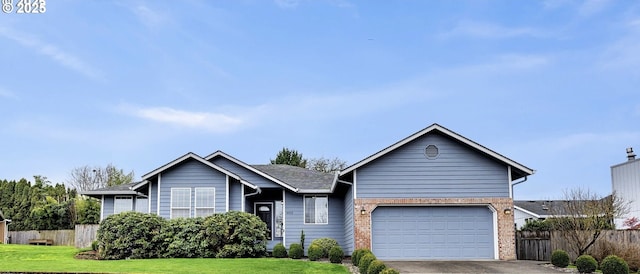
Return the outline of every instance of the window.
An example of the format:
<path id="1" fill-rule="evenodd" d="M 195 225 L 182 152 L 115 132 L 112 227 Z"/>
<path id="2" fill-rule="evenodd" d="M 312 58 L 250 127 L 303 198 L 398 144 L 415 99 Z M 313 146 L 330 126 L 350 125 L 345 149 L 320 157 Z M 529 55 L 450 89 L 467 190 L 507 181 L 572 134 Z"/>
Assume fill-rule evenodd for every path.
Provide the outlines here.
<path id="1" fill-rule="evenodd" d="M 275 201 L 275 232 L 274 230 L 275 237 L 283 237 L 284 233 L 284 210 L 283 201 Z"/>
<path id="2" fill-rule="evenodd" d="M 310 224 L 328 224 L 328 196 L 305 196 L 304 200 L 305 223 Z"/>
<path id="3" fill-rule="evenodd" d="M 204 217 L 212 215 L 215 213 L 215 188 L 195 188 L 195 217 Z"/>
<path id="4" fill-rule="evenodd" d="M 149 205 L 148 198 L 144 197 L 136 197 L 136 201 L 135 210 L 136 212 L 145 213 L 149 213 Z"/>
<path id="5" fill-rule="evenodd" d="M 127 211 L 131 211 L 133 206 L 133 197 L 129 196 L 115 196 L 114 205 L 114 214 L 116 214 Z"/>
<path id="6" fill-rule="evenodd" d="M 190 217 L 191 195 L 191 188 L 171 188 L 171 218 Z"/>

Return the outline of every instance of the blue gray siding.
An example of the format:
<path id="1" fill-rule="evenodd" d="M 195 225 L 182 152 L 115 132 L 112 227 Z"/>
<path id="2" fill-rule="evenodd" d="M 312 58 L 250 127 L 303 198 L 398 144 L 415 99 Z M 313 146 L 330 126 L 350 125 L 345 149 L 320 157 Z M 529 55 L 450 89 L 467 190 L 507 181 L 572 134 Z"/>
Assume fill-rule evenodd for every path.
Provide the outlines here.
<path id="1" fill-rule="evenodd" d="M 166 218 L 170 218 L 171 188 L 191 188 L 191 216 L 194 216 L 195 187 L 215 187 L 215 213 L 225 212 L 226 208 L 226 175 L 199 162 L 194 160 L 189 160 L 172 168 L 161 175 L 160 190 L 160 216 Z"/>
<path id="2" fill-rule="evenodd" d="M 242 202 L 244 199 L 242 192 L 243 185 L 240 183 L 234 180 L 230 180 L 229 185 L 229 210 L 240 211 L 242 211 Z"/>
<path id="3" fill-rule="evenodd" d="M 349 255 L 353 252 L 354 248 L 354 216 L 353 193 L 353 189 L 350 187 L 346 194 L 344 198 L 344 242 L 343 249 L 345 254 Z"/>
<path id="4" fill-rule="evenodd" d="M 304 216 L 303 195 L 292 193 L 287 191 L 285 199 L 285 231 L 286 235 L 285 243 L 288 247 L 293 243 L 299 243 L 300 239 L 301 231 L 304 230 L 305 236 L 305 250 L 314 239 L 327 237 L 335 239 L 339 243 L 341 247 L 345 248 L 344 233 L 344 204 L 342 199 L 330 196 L 328 201 L 329 211 L 329 216 L 328 224 L 304 224 Z"/>
<path id="5" fill-rule="evenodd" d="M 113 215 L 114 209 L 114 196 L 104 196 L 104 200 L 102 207 L 103 214 L 103 218 L 107 218 L 108 216 Z"/>
<path id="6" fill-rule="evenodd" d="M 398 148 L 358 169 L 356 175 L 357 198 L 432 198 L 459 197 L 509 197 L 508 167 L 507 167 L 449 138 L 439 134 L 428 134 Z M 439 156 L 434 159 L 428 159 L 425 154 L 425 148 L 429 145 L 436 145 L 439 150 Z"/>
<path id="7" fill-rule="evenodd" d="M 212 159 L 212 162 L 217 165 L 239 176 L 245 180 L 250 182 L 255 185 L 259 186 L 261 188 L 281 188 L 281 186 L 245 168 L 222 157 L 217 157 L 219 158 Z"/>

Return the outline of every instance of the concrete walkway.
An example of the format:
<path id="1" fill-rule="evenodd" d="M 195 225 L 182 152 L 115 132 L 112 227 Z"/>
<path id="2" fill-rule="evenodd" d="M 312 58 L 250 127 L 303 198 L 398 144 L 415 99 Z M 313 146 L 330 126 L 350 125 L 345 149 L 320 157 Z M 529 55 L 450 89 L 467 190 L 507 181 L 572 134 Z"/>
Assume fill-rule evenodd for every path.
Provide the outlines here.
<path id="1" fill-rule="evenodd" d="M 385 265 L 393 268 L 403 273 L 515 273 L 519 274 L 534 273 L 561 273 L 572 272 L 568 269 L 565 271 L 557 270 L 553 267 L 545 266 L 546 262 L 518 260 L 510 261 L 384 261 Z"/>

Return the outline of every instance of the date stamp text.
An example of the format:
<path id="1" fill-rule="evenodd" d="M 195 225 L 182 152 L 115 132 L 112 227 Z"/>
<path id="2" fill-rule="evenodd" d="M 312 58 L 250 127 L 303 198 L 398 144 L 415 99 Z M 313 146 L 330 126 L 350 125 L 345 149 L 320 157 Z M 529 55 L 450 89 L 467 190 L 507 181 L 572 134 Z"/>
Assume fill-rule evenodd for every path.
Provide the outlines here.
<path id="1" fill-rule="evenodd" d="M 47 9 L 46 4 L 46 0 L 1 0 L 2 6 L 2 12 L 5 13 L 28 14 L 40 14 L 45 13 Z"/>

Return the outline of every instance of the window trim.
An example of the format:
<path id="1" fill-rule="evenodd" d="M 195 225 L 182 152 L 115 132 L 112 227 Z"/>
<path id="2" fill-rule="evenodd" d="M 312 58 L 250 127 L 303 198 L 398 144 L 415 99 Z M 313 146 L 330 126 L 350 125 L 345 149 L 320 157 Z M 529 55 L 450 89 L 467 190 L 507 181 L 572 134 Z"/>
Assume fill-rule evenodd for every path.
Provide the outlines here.
<path id="1" fill-rule="evenodd" d="M 192 196 L 191 192 L 191 188 L 171 188 L 170 199 L 170 219 L 172 219 L 174 218 L 173 213 L 173 209 L 188 209 L 189 211 L 187 218 L 190 218 L 191 216 L 191 200 Z M 189 198 L 188 202 L 189 206 L 187 207 L 174 207 L 173 203 L 174 201 L 174 190 L 188 190 L 189 192 Z"/>
<path id="2" fill-rule="evenodd" d="M 122 212 L 133 211 L 133 197 L 131 196 L 126 196 L 121 195 L 117 196 L 114 196 L 113 209 L 113 214 L 118 214 Z M 116 211 L 116 202 L 118 199 L 123 200 L 129 200 L 129 206 L 128 210 L 124 210 L 117 212 Z"/>
<path id="3" fill-rule="evenodd" d="M 329 196 L 327 195 L 304 195 L 303 198 L 303 221 L 305 225 L 309 224 L 310 225 L 325 225 L 329 224 Z M 307 214 L 306 199 L 309 198 L 313 198 L 311 197 L 318 198 L 326 198 L 327 200 L 326 216 L 327 216 L 326 222 L 322 223 L 318 223 L 314 221 L 315 222 L 311 223 L 307 222 L 306 218 Z M 314 203 L 314 216 L 317 216 L 317 209 Z"/>
<path id="4" fill-rule="evenodd" d="M 207 217 L 205 216 L 198 216 L 198 209 L 213 209 L 213 213 L 211 215 L 216 213 L 215 212 L 216 206 L 215 207 L 216 199 L 216 188 L 214 187 L 198 187 L 194 188 L 194 217 Z M 213 197 L 212 195 L 213 201 L 213 206 L 211 207 L 199 207 L 198 204 L 198 190 L 213 190 Z M 210 215 L 206 215 L 209 216 L 211 216 Z"/>

